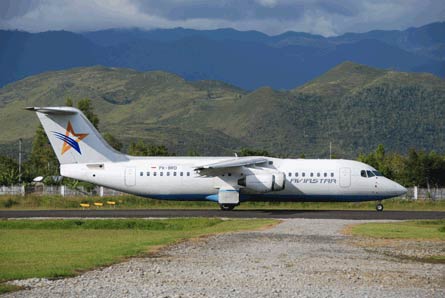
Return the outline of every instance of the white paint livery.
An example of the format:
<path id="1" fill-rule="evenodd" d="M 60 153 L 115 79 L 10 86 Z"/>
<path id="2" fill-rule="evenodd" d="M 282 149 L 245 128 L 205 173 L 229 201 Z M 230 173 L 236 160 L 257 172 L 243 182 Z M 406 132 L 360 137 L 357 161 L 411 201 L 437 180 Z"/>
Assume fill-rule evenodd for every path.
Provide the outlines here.
<path id="1" fill-rule="evenodd" d="M 378 211 L 384 210 L 381 200 L 402 195 L 407 192 L 405 188 L 393 181 L 382 176 L 372 167 L 363 163 L 349 160 L 303 159 L 284 159 L 265 157 L 137 157 L 125 155 L 112 149 L 104 140 L 95 128 L 79 110 L 71 107 L 34 107 L 26 109 L 36 111 L 60 163 L 60 171 L 63 176 L 93 183 L 128 193 L 151 198 L 177 200 L 208 200 L 218 202 L 223 210 L 231 210 L 241 202 L 251 200 L 282 201 L 379 201 L 376 207 Z"/>

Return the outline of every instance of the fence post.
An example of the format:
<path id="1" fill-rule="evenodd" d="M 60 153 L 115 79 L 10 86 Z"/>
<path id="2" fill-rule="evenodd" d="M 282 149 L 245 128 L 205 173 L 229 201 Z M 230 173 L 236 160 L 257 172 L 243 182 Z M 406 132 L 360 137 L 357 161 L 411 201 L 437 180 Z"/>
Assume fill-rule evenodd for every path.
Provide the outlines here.
<path id="1" fill-rule="evenodd" d="M 22 196 L 25 196 L 25 185 L 22 184 L 20 188 L 20 192 Z"/>
<path id="2" fill-rule="evenodd" d="M 414 193 L 414 198 L 412 199 L 417 200 L 418 198 L 418 187 L 416 186 L 414 186 L 413 195 Z"/>
<path id="3" fill-rule="evenodd" d="M 60 193 L 63 198 L 65 195 L 65 185 L 61 185 L 60 189 Z"/>
<path id="4" fill-rule="evenodd" d="M 100 197 L 103 197 L 104 195 L 104 188 L 105 187 L 101 186 L 100 185 L 99 190 Z"/>

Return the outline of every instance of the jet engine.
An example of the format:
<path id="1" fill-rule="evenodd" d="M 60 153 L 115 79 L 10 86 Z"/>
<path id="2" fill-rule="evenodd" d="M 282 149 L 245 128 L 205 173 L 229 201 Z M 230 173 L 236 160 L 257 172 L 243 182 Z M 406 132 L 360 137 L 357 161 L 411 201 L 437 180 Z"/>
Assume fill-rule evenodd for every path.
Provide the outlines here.
<path id="1" fill-rule="evenodd" d="M 279 191 L 285 189 L 285 174 L 278 172 L 276 173 L 261 173 L 253 175 L 248 175 L 238 180 L 238 184 L 250 190 L 261 193 L 264 193 L 272 191 Z"/>

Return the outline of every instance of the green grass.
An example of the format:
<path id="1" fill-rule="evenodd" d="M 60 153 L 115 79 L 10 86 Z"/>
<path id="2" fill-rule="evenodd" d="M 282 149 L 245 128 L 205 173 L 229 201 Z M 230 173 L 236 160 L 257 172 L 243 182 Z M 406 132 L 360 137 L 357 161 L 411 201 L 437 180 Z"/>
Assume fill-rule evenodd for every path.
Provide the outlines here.
<path id="1" fill-rule="evenodd" d="M 13 209 L 80 209 L 80 202 L 87 202 L 91 205 L 95 202 L 100 202 L 104 203 L 103 209 L 112 208 L 106 205 L 107 200 L 115 201 L 117 204 L 115 208 L 124 209 L 219 209 L 218 204 L 211 202 L 186 202 L 148 199 L 129 195 L 114 197 L 64 197 L 56 195 L 51 196 L 47 195 L 39 196 L 35 195 L 19 196 L 6 196 L 0 196 L 0 209 L 6 210 Z M 244 202 L 235 209 L 257 209 L 317 210 L 375 210 L 375 202 L 349 203 L 336 202 L 314 203 L 306 202 L 302 203 L 294 202 L 275 203 L 273 202 Z M 386 210 L 404 210 L 441 211 L 445 211 L 445 200 L 438 201 L 428 200 L 416 200 L 392 199 L 383 201 Z"/>
<path id="2" fill-rule="evenodd" d="M 0 295 L 6 293 L 19 290 L 20 289 L 21 289 L 20 287 L 13 285 L 6 284 L 2 283 L 0 283 Z"/>
<path id="3" fill-rule="evenodd" d="M 353 235 L 376 238 L 393 239 L 410 239 L 433 240 L 445 240 L 445 219 L 440 220 L 430 220 L 412 221 L 389 223 L 367 223 L 354 226 L 350 230 Z"/>
<path id="4" fill-rule="evenodd" d="M 273 220 L 228 220 L 201 218 L 191 218 L 189 219 L 146 220 L 140 219 L 128 220 L 16 220 L 0 221 L 0 293 L 16 289 L 3 283 L 8 280 L 41 277 L 53 278 L 71 276 L 86 270 L 119 262 L 129 257 L 145 254 L 158 247 L 171 244 L 181 240 L 212 234 L 233 231 L 257 229 L 278 222 Z"/>

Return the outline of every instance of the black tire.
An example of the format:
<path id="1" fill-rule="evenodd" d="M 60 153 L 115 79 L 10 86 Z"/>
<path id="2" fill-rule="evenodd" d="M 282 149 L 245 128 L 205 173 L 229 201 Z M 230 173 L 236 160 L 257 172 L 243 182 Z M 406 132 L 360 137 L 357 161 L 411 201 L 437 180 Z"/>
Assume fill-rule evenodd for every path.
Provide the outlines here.
<path id="1" fill-rule="evenodd" d="M 382 212 L 384 208 L 382 204 L 381 205 L 380 203 L 376 205 L 376 211 L 381 212 Z"/>
<path id="2" fill-rule="evenodd" d="M 220 209 L 224 211 L 230 211 L 234 209 L 236 205 L 234 204 L 220 204 Z"/>

